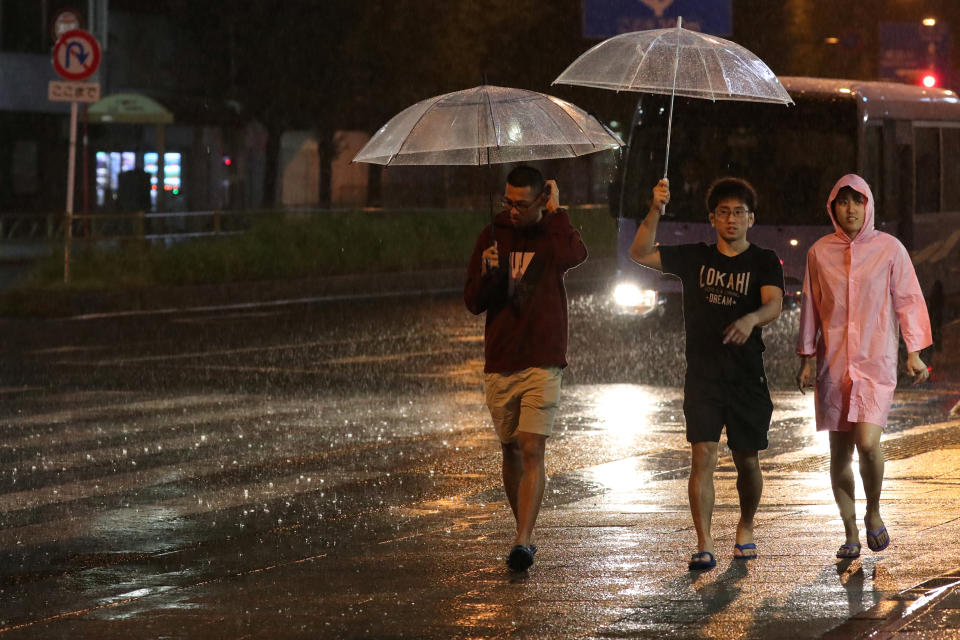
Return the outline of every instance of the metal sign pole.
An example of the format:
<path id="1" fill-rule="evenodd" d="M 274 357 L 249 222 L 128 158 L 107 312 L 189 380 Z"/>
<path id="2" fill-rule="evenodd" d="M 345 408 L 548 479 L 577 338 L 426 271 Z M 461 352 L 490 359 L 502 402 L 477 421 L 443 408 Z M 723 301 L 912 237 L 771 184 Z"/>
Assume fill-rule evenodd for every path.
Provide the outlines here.
<path id="1" fill-rule="evenodd" d="M 85 80 L 96 72 L 100 64 L 101 54 L 99 44 L 93 35 L 81 29 L 70 29 L 60 33 L 52 52 L 52 60 L 54 69 L 61 77 L 73 82 L 50 82 L 48 89 L 48 99 L 56 101 L 71 101 L 71 109 L 66 204 L 64 220 L 64 283 L 70 283 L 70 254 L 72 238 L 72 230 L 76 160 L 76 147 L 78 112 L 78 102 L 94 102 L 99 100 L 99 83 L 76 82 Z M 61 12 L 57 20 L 59 28 L 65 28 L 73 16 Z"/>
<path id="2" fill-rule="evenodd" d="M 71 101 L 71 110 L 67 180 L 66 207 L 64 229 L 64 283 L 70 283 L 70 251 L 72 239 L 72 226 L 74 195 L 76 147 L 76 138 L 78 114 L 78 101 Z"/>

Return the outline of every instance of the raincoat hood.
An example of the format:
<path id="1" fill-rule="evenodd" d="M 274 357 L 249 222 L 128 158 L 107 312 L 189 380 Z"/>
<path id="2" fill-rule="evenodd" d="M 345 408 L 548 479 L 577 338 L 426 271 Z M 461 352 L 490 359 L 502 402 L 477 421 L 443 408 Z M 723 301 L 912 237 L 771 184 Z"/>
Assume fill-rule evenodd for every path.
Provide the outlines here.
<path id="1" fill-rule="evenodd" d="M 853 241 L 859 241 L 875 229 L 874 220 L 874 199 L 871 189 L 865 180 L 856 174 L 846 174 L 839 179 L 830 192 L 826 204 L 828 214 L 836 230 L 836 234 L 846 241 L 851 242 L 850 238 L 839 225 L 833 213 L 831 205 L 840 190 L 844 187 L 849 187 L 866 197 L 865 215 L 863 225 L 857 236 Z"/>

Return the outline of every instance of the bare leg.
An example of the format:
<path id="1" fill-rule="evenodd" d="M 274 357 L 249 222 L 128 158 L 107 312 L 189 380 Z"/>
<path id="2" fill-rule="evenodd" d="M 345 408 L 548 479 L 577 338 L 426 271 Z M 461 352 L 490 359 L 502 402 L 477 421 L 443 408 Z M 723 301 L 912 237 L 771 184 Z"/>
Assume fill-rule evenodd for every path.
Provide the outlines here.
<path id="1" fill-rule="evenodd" d="M 859 537 L 856 519 L 855 488 L 855 483 L 851 465 L 854 442 L 853 432 L 830 431 L 829 435 L 831 455 L 830 472 L 833 492 L 844 526 L 846 539 L 844 544 L 859 544 Z"/>
<path id="2" fill-rule="evenodd" d="M 884 471 L 884 458 L 880 441 L 883 428 L 873 423 L 860 422 L 855 425 L 853 432 L 859 460 L 859 469 L 866 496 L 866 512 L 864 521 L 868 530 L 876 531 L 883 527 L 883 521 L 880 515 L 880 500 Z"/>
<path id="3" fill-rule="evenodd" d="M 715 552 L 711 531 L 712 512 L 715 504 L 715 494 L 713 478 L 718 456 L 718 442 L 699 442 L 691 444 L 692 452 L 692 464 L 688 487 L 688 492 L 691 512 L 697 535 L 697 551 L 704 551 Z"/>
<path id="4" fill-rule="evenodd" d="M 758 508 L 762 494 L 763 482 L 758 452 L 754 451 L 733 451 L 732 455 L 738 472 L 737 485 L 740 507 L 740 519 L 738 523 L 736 535 L 736 543 L 741 545 L 754 542 L 754 518 Z M 755 555 L 749 552 L 744 555 Z M 735 555 L 739 555 L 735 550 Z"/>
<path id="5" fill-rule="evenodd" d="M 512 511 L 517 521 L 517 497 L 520 483 L 522 476 L 522 461 L 520 449 L 516 441 L 509 443 L 501 443 L 502 453 L 502 475 L 505 492 Z"/>
<path id="6" fill-rule="evenodd" d="M 529 545 L 533 530 L 542 501 L 545 483 L 545 473 L 544 456 L 547 437 L 543 435 L 523 432 L 519 432 L 516 442 L 520 452 L 522 467 L 522 474 L 517 489 L 516 505 L 517 535 L 514 544 Z"/>

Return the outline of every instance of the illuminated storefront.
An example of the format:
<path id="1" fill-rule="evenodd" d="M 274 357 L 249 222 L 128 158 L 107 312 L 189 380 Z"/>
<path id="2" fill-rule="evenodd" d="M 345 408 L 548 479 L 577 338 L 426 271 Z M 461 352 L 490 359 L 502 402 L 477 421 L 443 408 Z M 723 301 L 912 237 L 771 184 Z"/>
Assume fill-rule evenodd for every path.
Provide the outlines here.
<path id="1" fill-rule="evenodd" d="M 96 156 L 96 206 L 100 209 L 126 208 L 126 186 L 122 186 L 122 174 L 133 175 L 140 171 L 147 176 L 143 188 L 149 192 L 150 211 L 156 211 L 159 186 L 158 164 L 159 154 L 155 152 L 140 153 L 128 151 L 97 151 Z M 178 152 L 166 152 L 164 155 L 163 188 L 167 195 L 179 196 L 182 192 L 182 154 Z M 136 194 L 132 194 L 132 199 L 137 199 Z"/>

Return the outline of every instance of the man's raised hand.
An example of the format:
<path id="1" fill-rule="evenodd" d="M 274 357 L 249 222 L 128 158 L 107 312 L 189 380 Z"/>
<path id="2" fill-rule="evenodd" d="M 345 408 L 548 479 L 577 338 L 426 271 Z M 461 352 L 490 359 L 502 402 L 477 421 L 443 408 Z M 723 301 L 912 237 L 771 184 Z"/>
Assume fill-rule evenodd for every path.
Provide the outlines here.
<path id="1" fill-rule="evenodd" d="M 555 213 L 560 208 L 559 201 L 559 190 L 555 180 L 546 180 L 544 187 L 544 194 L 548 196 L 543 208 L 550 214 Z"/>
<path id="2" fill-rule="evenodd" d="M 656 209 L 662 213 L 666 205 L 670 201 L 669 180 L 666 178 L 662 178 L 653 189 L 653 201 L 650 209 Z"/>

